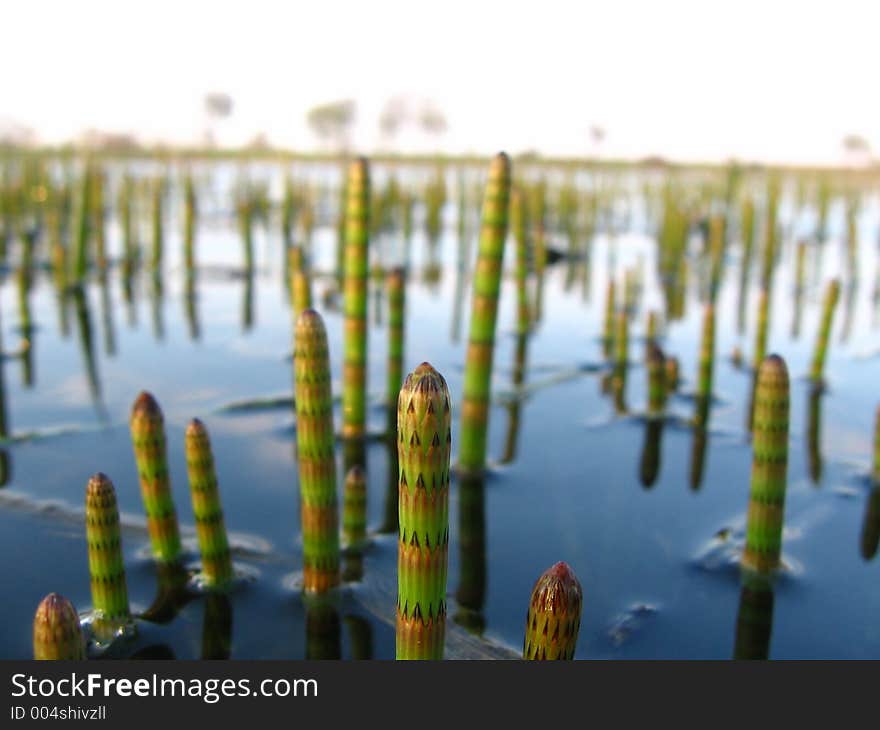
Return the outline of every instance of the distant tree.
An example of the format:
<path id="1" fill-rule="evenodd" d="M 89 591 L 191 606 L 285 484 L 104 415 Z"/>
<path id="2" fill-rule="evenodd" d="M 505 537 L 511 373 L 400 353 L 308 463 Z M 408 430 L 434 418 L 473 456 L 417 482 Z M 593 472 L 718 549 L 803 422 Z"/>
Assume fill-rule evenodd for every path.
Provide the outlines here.
<path id="1" fill-rule="evenodd" d="M 864 164 L 869 162 L 871 155 L 871 146 L 866 138 L 858 134 L 851 133 L 844 136 L 841 143 L 843 148 L 844 154 L 852 164 Z"/>
<path id="2" fill-rule="evenodd" d="M 405 96 L 396 96 L 387 100 L 380 114 L 379 123 L 380 132 L 383 142 L 390 144 L 397 135 L 408 117 L 408 102 Z"/>
<path id="3" fill-rule="evenodd" d="M 207 118 L 206 122 L 205 139 L 206 146 L 214 146 L 216 139 L 216 125 L 222 120 L 232 115 L 234 104 L 232 97 L 226 93 L 218 92 L 212 92 L 205 95 L 204 100 L 204 110 Z"/>
<path id="4" fill-rule="evenodd" d="M 356 106 L 354 100 L 346 99 L 322 104 L 311 109 L 307 114 L 307 123 L 315 135 L 324 142 L 337 149 L 343 151 L 348 149 L 350 141 L 350 132 L 355 118 Z"/>
<path id="5" fill-rule="evenodd" d="M 447 129 L 447 121 L 444 113 L 431 101 L 424 101 L 419 113 L 419 124 L 424 131 L 431 135 L 442 135 Z"/>

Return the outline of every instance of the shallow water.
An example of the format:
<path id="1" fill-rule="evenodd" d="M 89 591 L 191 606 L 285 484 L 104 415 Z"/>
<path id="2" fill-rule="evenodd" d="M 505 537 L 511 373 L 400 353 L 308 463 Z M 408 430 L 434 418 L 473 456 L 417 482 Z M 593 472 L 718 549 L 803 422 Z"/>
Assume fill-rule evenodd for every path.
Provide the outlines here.
<path id="1" fill-rule="evenodd" d="M 395 535 L 374 535 L 363 561 L 363 580 L 349 583 L 325 604 L 305 603 L 296 586 L 301 554 L 293 411 L 289 402 L 228 409 L 229 404 L 292 394 L 292 322 L 283 280 L 280 234 L 256 226 L 256 273 L 250 282 L 235 273 L 242 247 L 221 186 L 206 198 L 197 240 L 196 313 L 187 312 L 177 210 L 167 214 L 163 291 L 156 294 L 147 275 L 137 277 L 133 305 L 126 304 L 118 266 L 111 266 L 105 285 L 93 277 L 81 301 L 67 300 L 67 332 L 49 272 L 39 272 L 27 299 L 35 329 L 26 356 L 20 356 L 22 311 L 15 277 L 7 273 L 1 289 L 6 482 L 0 492 L 0 584 L 4 585 L 0 656 L 30 658 L 32 614 L 43 595 L 57 590 L 84 612 L 90 604 L 82 505 L 88 476 L 103 470 L 117 485 L 131 607 L 144 612 L 160 593 L 156 568 L 150 559 L 128 429 L 129 408 L 140 389 L 154 393 L 165 414 L 173 492 L 193 565 L 197 562 L 183 451 L 183 432 L 190 417 L 202 418 L 210 431 L 226 518 L 242 580 L 227 600 L 196 595 L 167 611 L 166 622 L 139 621 L 138 638 L 114 647 L 114 655 L 256 658 L 394 658 Z M 653 226 L 637 203 L 627 225 L 601 226 L 589 242 L 589 263 L 561 261 L 546 270 L 541 321 L 526 340 L 526 394 L 511 401 L 516 350 L 514 281 L 506 275 L 499 314 L 489 438 L 490 469 L 482 484 L 452 487 L 450 518 L 449 616 L 516 652 L 521 646 L 528 597 L 536 577 L 559 559 L 570 563 L 584 588 L 584 610 L 576 658 L 728 658 L 733 655 L 742 592 L 738 565 L 748 501 L 751 453 L 746 422 L 752 373 L 728 358 L 736 345 L 751 359 L 757 303 L 757 271 L 750 279 L 744 333 L 737 332 L 740 246 L 731 239 L 717 309 L 714 396 L 698 485 L 694 483 L 700 434 L 690 427 L 702 312 L 693 266 L 684 317 L 661 330 L 664 352 L 679 357 L 684 384 L 666 406 L 656 479 L 645 487 L 642 461 L 645 438 L 644 313 L 663 307 L 654 267 Z M 865 197 L 860 217 L 859 286 L 849 306 L 844 285 L 826 366 L 828 389 L 818 398 L 820 474 L 810 440 L 811 395 L 807 375 L 825 282 L 843 271 L 842 209 L 832 209 L 830 241 L 810 246 L 799 336 L 792 335 L 794 242 L 810 225 L 810 214 L 782 207 L 783 245 L 774 280 L 768 350 L 785 356 L 791 376 L 791 427 L 782 575 L 774 582 L 769 653 L 772 658 L 864 658 L 880 656 L 880 559 L 866 560 L 860 548 L 867 507 L 880 341 L 872 292 L 877 265 L 877 199 Z M 453 398 L 453 449 L 455 454 L 469 309 L 469 275 L 476 246 L 472 225 L 466 272 L 459 268 L 454 203 L 449 203 L 446 227 L 433 254 L 417 225 L 407 286 L 406 371 L 426 359 L 445 375 Z M 632 324 L 625 415 L 602 390 L 602 329 L 606 281 L 641 260 L 645 286 Z M 383 429 L 387 314 L 376 282 L 371 282 L 369 346 L 370 420 L 374 432 Z M 377 437 L 367 445 L 369 525 L 381 528 L 389 495 L 388 444 Z M 313 289 L 327 325 L 334 376 L 341 373 L 342 318 L 320 301 L 335 279 L 320 275 Z M 331 272 L 335 248 L 334 222 L 320 217 L 312 245 L 316 270 Z M 383 234 L 373 251 L 401 249 L 399 234 Z M 115 220 L 108 228 L 111 259 L 122 249 Z M 426 281 L 424 267 L 431 259 L 440 262 L 438 281 Z M 252 176 L 272 176 L 274 191 L 281 182 L 275 168 L 254 169 Z M 505 269 L 513 270 L 513 244 L 508 240 Z"/>

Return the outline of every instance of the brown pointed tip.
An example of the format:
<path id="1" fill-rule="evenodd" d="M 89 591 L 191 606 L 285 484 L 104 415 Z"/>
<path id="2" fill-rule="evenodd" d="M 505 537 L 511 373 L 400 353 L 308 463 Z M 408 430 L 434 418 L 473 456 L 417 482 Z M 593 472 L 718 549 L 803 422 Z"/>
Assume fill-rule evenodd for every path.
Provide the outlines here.
<path id="1" fill-rule="evenodd" d="M 567 563 L 560 561 L 546 570 L 536 582 L 533 589 L 531 599 L 532 607 L 539 611 L 556 613 L 573 612 L 580 613 L 583 598 L 581 586 L 573 571 Z"/>
<path id="2" fill-rule="evenodd" d="M 206 435 L 206 429 L 204 424 L 199 418 L 193 418 L 188 425 L 185 434 L 186 437 L 193 437 Z"/>
<path id="3" fill-rule="evenodd" d="M 772 382 L 775 387 L 788 387 L 788 372 L 786 364 L 783 358 L 776 354 L 771 354 L 764 359 L 759 368 L 758 375 L 759 382 Z"/>
<path id="4" fill-rule="evenodd" d="M 492 160 L 490 164 L 489 173 L 490 177 L 498 178 L 502 177 L 506 178 L 510 176 L 511 166 L 510 157 L 503 151 L 497 154 Z"/>
<path id="5" fill-rule="evenodd" d="M 322 316 L 313 308 L 307 308 L 301 312 L 297 318 L 296 323 L 296 328 L 314 328 L 319 326 L 323 328 L 324 325 Z"/>
<path id="6" fill-rule="evenodd" d="M 135 400 L 132 409 L 133 413 L 161 414 L 161 409 L 152 394 L 146 391 L 141 391 Z"/>
<path id="7" fill-rule="evenodd" d="M 39 604 L 36 611 L 34 621 L 36 623 L 48 624 L 53 626 L 64 625 L 69 626 L 78 625 L 79 621 L 78 615 L 72 603 L 67 599 L 59 594 L 53 592 L 47 595 Z"/>
<path id="8" fill-rule="evenodd" d="M 365 472 L 360 464 L 356 464 L 350 468 L 346 476 L 346 483 L 353 482 L 363 482 L 365 479 Z"/>
<path id="9" fill-rule="evenodd" d="M 351 161 L 348 168 L 348 176 L 349 180 L 367 180 L 369 164 L 367 158 L 363 156 L 360 156 Z"/>
<path id="10" fill-rule="evenodd" d="M 93 498 L 109 496 L 115 496 L 115 491 L 114 486 L 110 479 L 103 472 L 98 472 L 89 479 L 87 486 L 86 494 L 87 498 Z"/>
<path id="11" fill-rule="evenodd" d="M 401 392 L 429 394 L 440 393 L 448 393 L 448 388 L 444 378 L 429 362 L 423 362 L 410 373 L 406 377 L 402 387 Z"/>

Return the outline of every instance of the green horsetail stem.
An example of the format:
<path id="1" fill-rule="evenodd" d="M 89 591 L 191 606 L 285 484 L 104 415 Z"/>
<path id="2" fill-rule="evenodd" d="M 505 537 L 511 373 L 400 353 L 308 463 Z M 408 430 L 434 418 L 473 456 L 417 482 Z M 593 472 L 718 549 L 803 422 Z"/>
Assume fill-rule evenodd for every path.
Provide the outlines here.
<path id="1" fill-rule="evenodd" d="M 240 191 L 237 203 L 239 224 L 242 246 L 242 264 L 244 272 L 249 276 L 254 267 L 253 221 L 255 210 L 254 192 L 247 186 Z"/>
<path id="2" fill-rule="evenodd" d="M 346 181 L 346 193 L 344 241 L 344 349 L 342 410 L 343 414 L 342 434 L 346 438 L 360 438 L 364 436 L 366 421 L 367 341 L 367 291 L 370 196 L 370 180 L 368 163 L 365 158 L 358 158 L 349 165 Z"/>
<path id="3" fill-rule="evenodd" d="M 656 342 L 658 334 L 658 316 L 656 310 L 652 310 L 648 312 L 646 324 L 646 342 L 649 348 L 651 344 Z"/>
<path id="4" fill-rule="evenodd" d="M 506 153 L 499 153 L 491 163 L 483 201 L 478 257 L 474 274 L 470 331 L 465 366 L 462 411 L 461 446 L 459 461 L 463 468 L 475 471 L 481 471 L 485 464 L 492 365 L 504 246 L 507 233 L 508 213 L 511 179 L 511 163 Z"/>
<path id="5" fill-rule="evenodd" d="M 33 655 L 35 660 L 82 660 L 86 659 L 85 644 L 78 614 L 71 601 L 56 593 L 50 593 L 40 603 L 36 611 L 33 624 Z"/>
<path id="6" fill-rule="evenodd" d="M 711 302 L 706 304 L 704 311 L 698 371 L 697 393 L 700 398 L 711 398 L 715 347 L 715 307 Z"/>
<path id="7" fill-rule="evenodd" d="M 211 446 L 207 430 L 201 420 L 193 419 L 185 431 L 185 453 L 198 541 L 202 560 L 202 572 L 205 584 L 209 587 L 222 589 L 233 580 L 233 570 Z"/>
<path id="8" fill-rule="evenodd" d="M 95 234 L 95 253 L 97 265 L 100 271 L 105 271 L 107 266 L 105 228 L 104 191 L 105 178 L 103 171 L 97 170 L 92 179 L 92 187 L 91 210 Z"/>
<path id="9" fill-rule="evenodd" d="M 109 478 L 102 473 L 97 473 L 89 480 L 86 491 L 86 535 L 93 607 L 98 621 L 124 622 L 129 620 L 130 614 L 124 563 L 121 542 L 120 525 L 115 490 Z"/>
<path id="10" fill-rule="evenodd" d="M 153 182 L 152 189 L 152 205 L 151 209 L 152 221 L 152 241 L 151 266 L 154 271 L 158 271 L 161 267 L 163 254 L 164 243 L 163 220 L 163 207 L 164 179 L 158 178 Z"/>
<path id="11" fill-rule="evenodd" d="M 448 518 L 451 436 L 451 405 L 446 380 L 426 361 L 407 376 L 400 391 L 398 403 L 399 510 L 398 589 L 396 632 L 396 655 L 398 659 L 441 659 L 443 654 L 446 614 L 446 587 L 448 556 Z"/>
<path id="12" fill-rule="evenodd" d="M 303 544 L 304 590 L 308 593 L 320 593 L 336 586 L 340 580 L 338 518 L 336 487 L 335 441 L 328 343 L 323 319 L 314 309 L 307 309 L 300 314 L 296 322 L 294 349 L 294 368 L 297 450 L 300 490 L 301 523 Z"/>
<path id="13" fill-rule="evenodd" d="M 571 568 L 565 562 L 558 562 L 542 574 L 533 587 L 527 615 L 523 653 L 523 660 L 573 660 L 580 625 L 583 597 L 580 583 Z"/>
<path id="14" fill-rule="evenodd" d="M 756 371 L 765 359 L 766 353 L 768 335 L 769 305 L 769 297 L 767 288 L 762 287 L 759 296 L 755 348 L 753 356 L 753 367 Z"/>
<path id="15" fill-rule="evenodd" d="M 88 163 L 83 172 L 77 204 L 75 234 L 72 280 L 79 285 L 85 278 L 88 265 L 88 247 L 90 227 L 89 223 L 91 206 L 90 202 L 91 192 L 91 186 L 90 182 L 91 172 Z"/>
<path id="16" fill-rule="evenodd" d="M 367 505 L 366 476 L 363 469 L 359 464 L 351 468 L 346 476 L 343 489 L 343 501 L 342 518 L 343 542 L 346 547 L 355 549 L 362 547 L 367 537 Z"/>
<path id="17" fill-rule="evenodd" d="M 789 377 L 784 359 L 772 354 L 762 363 L 758 372 L 753 421 L 753 457 L 749 506 L 747 519 L 746 544 L 742 559 L 743 567 L 759 573 L 769 573 L 778 568 L 781 550 L 787 471 L 789 413 Z"/>
<path id="18" fill-rule="evenodd" d="M 184 250 L 184 257 L 185 269 L 190 272 L 194 270 L 195 262 L 194 246 L 195 238 L 197 207 L 195 187 L 192 176 L 188 174 L 185 178 L 184 183 L 184 219 L 183 228 Z"/>
<path id="19" fill-rule="evenodd" d="M 815 382 L 822 382 L 824 366 L 827 354 L 827 349 L 831 331 L 834 312 L 839 298 L 840 284 L 838 279 L 833 279 L 828 283 L 823 301 L 823 306 L 820 324 L 817 336 L 814 353 L 811 365 L 810 378 Z"/>
<path id="20" fill-rule="evenodd" d="M 387 274 L 386 283 L 388 302 L 388 347 L 386 393 L 388 412 L 388 434 L 394 433 L 396 426 L 396 402 L 403 379 L 403 366 L 405 322 L 406 288 L 405 272 L 402 267 L 393 269 Z"/>
<path id="21" fill-rule="evenodd" d="M 304 254 L 302 248 L 298 246 L 293 246 L 289 250 L 290 281 L 294 319 L 298 317 L 300 313 L 312 307 L 312 294 L 310 277 L 304 259 Z"/>
<path id="22" fill-rule="evenodd" d="M 614 331 L 616 304 L 615 289 L 615 282 L 613 277 L 609 276 L 606 294 L 604 324 L 602 341 L 603 345 L 603 353 L 606 357 L 610 357 L 614 342 Z"/>
<path id="23" fill-rule="evenodd" d="M 523 334 L 528 331 L 531 323 L 531 317 L 527 283 L 528 271 L 528 223 L 526 202 L 521 188 L 516 187 L 511 190 L 510 205 L 511 225 L 516 245 L 516 255 L 515 274 L 517 290 L 517 321 L 516 330 L 517 334 Z"/>
<path id="24" fill-rule="evenodd" d="M 133 406 L 130 419 L 130 429 L 153 554 L 156 559 L 163 562 L 177 561 L 181 548 L 176 512 L 170 485 L 170 479 L 166 451 L 166 441 L 163 415 L 158 403 L 150 393 L 143 391 L 138 396 Z"/>
<path id="25" fill-rule="evenodd" d="M 756 574 L 750 574 L 745 577 L 741 590 L 735 637 L 734 660 L 766 660 L 769 655 L 769 648 L 772 631 L 774 600 L 773 588 L 767 576 Z"/>

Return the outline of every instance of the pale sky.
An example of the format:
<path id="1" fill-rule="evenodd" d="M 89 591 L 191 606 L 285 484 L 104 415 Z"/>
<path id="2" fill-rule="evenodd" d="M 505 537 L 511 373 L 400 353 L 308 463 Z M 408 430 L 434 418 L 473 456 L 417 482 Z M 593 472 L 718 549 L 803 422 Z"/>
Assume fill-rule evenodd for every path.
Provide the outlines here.
<path id="1" fill-rule="evenodd" d="M 861 134 L 880 153 L 880 101 L 877 33 L 880 7 L 876 0 L 816 2 L 646 0 L 493 2 L 386 0 L 298 2 L 222 2 L 75 0 L 55 2 L 0 0 L 0 125 L 13 121 L 33 127 L 42 141 L 58 142 L 90 128 L 134 133 L 146 141 L 196 142 L 205 130 L 204 93 L 227 91 L 235 101 L 234 113 L 217 132 L 222 144 L 244 143 L 261 131 L 275 144 L 307 150 L 317 145 L 303 118 L 314 104 L 349 97 L 358 101 L 357 147 L 367 153 L 378 143 L 378 115 L 386 98 L 404 92 L 432 99 L 446 112 L 450 129 L 437 145 L 456 152 L 536 149 L 547 154 L 589 154 L 594 150 L 588 130 L 595 123 L 607 130 L 601 154 L 630 157 L 652 154 L 691 159 L 743 158 L 799 162 L 840 162 L 843 135 Z M 406 144 L 425 142 L 412 134 Z"/>

